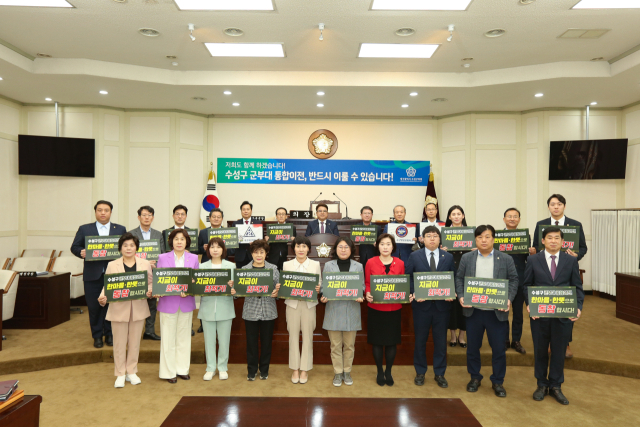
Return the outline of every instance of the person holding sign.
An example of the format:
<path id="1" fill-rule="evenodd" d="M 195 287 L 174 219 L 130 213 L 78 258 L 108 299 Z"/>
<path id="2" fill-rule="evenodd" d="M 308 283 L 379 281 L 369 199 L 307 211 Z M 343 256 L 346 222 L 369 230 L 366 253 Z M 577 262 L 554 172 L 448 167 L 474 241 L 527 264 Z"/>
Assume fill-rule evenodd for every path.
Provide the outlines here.
<path id="1" fill-rule="evenodd" d="M 308 381 L 308 373 L 313 367 L 313 335 L 316 325 L 316 310 L 317 300 L 304 302 L 295 300 L 285 299 L 287 328 L 289 335 L 289 368 L 293 370 L 291 381 L 295 384 L 299 383 L 304 384 Z M 293 243 L 296 258 L 283 263 L 283 271 L 293 271 L 321 275 L 320 262 L 307 258 L 312 245 L 306 236 L 295 237 Z M 302 331 L 302 352 L 300 352 L 299 336 Z M 321 285 L 321 278 L 316 288 L 316 292 L 319 292 Z"/>
<path id="2" fill-rule="evenodd" d="M 466 320 L 462 308 L 458 302 L 454 302 L 452 306 L 452 310 L 449 323 L 450 339 L 449 346 L 454 347 L 458 344 L 463 348 L 467 348 L 466 335 Z M 466 227 L 467 225 L 465 214 L 463 208 L 458 205 L 453 205 L 449 210 L 447 214 L 447 219 L 445 223 L 445 227 Z M 462 250 L 460 251 L 452 251 L 455 267 L 457 272 L 462 256 L 471 251 L 469 250 Z M 456 332 L 457 329 L 461 330 L 457 335 Z M 448 251 L 444 247 L 443 250 Z"/>
<path id="3" fill-rule="evenodd" d="M 141 384 L 141 380 L 137 375 L 137 368 L 140 344 L 140 338 L 144 325 L 145 319 L 149 318 L 149 308 L 145 298 L 134 300 L 128 300 L 111 303 L 108 308 L 106 318 L 111 324 L 114 340 L 113 349 L 114 369 L 116 378 L 115 387 L 120 388 L 124 387 L 126 379 L 133 385 Z M 105 274 L 126 273 L 137 271 L 146 271 L 148 286 L 145 293 L 146 297 L 151 297 L 151 287 L 152 279 L 150 262 L 135 256 L 139 246 L 139 239 L 129 232 L 122 234 L 118 242 L 118 249 L 122 257 L 109 263 Z M 103 286 L 98 302 L 101 306 L 105 307 L 107 303 L 107 297 Z"/>
<path id="4" fill-rule="evenodd" d="M 534 237 L 531 254 L 541 251 L 540 234 L 540 228 L 550 225 L 579 227 L 578 251 L 569 248 L 565 252 L 574 257 L 579 261 L 586 255 L 588 248 L 586 244 L 586 240 L 583 227 L 581 223 L 564 215 L 566 204 L 566 200 L 561 194 L 553 194 L 547 199 L 547 204 L 551 217 L 543 219 L 537 222 Z M 573 354 L 568 343 L 565 354 L 565 358 L 572 358 Z M 572 340 L 572 331 L 568 342 L 569 344 Z M 573 323 L 571 323 L 571 332 L 573 329 Z"/>
<path id="5" fill-rule="evenodd" d="M 90 326 L 95 348 L 103 348 L 103 337 L 108 346 L 113 346 L 113 339 L 111 325 L 107 318 L 108 305 L 103 307 L 97 302 L 104 284 L 104 274 L 109 262 L 100 260 L 92 261 L 85 260 L 83 271 L 84 289 L 89 315 Z M 113 207 L 112 203 L 104 200 L 99 200 L 94 207 L 96 222 L 79 226 L 70 249 L 75 256 L 84 259 L 86 258 L 85 238 L 93 236 L 120 236 L 126 233 L 126 228 L 120 224 L 111 223 L 110 219 Z"/>
<path id="6" fill-rule="evenodd" d="M 428 226 L 423 230 L 422 237 L 425 246 L 424 250 L 419 250 L 412 253 L 406 265 L 405 272 L 410 275 L 412 307 L 415 334 L 414 365 L 416 372 L 414 383 L 419 386 L 424 385 L 426 372 L 428 367 L 427 363 L 426 346 L 429 335 L 429 329 L 433 328 L 434 353 L 433 358 L 434 381 L 442 388 L 448 387 L 448 382 L 444 377 L 447 365 L 446 356 L 446 347 L 447 327 L 449 323 L 451 304 L 455 297 L 435 301 L 420 299 L 415 299 L 415 291 L 416 285 L 413 274 L 420 272 L 455 272 L 453 255 L 439 249 L 441 237 L 439 228 L 435 226 Z"/>
<path id="7" fill-rule="evenodd" d="M 438 228 L 438 230 L 445 226 L 445 222 L 437 220 L 438 210 L 437 206 L 435 202 L 430 202 L 425 205 L 426 221 L 423 214 L 423 220 L 420 225 L 422 230 L 430 226 L 434 226 Z M 413 249 L 414 251 L 418 249 L 424 248 L 424 243 L 423 238 L 421 235 Z"/>
<path id="8" fill-rule="evenodd" d="M 230 336 L 232 321 L 235 317 L 235 310 L 232 296 L 202 296 L 198 313 L 204 331 L 205 349 L 207 365 L 203 380 L 209 381 L 213 378 L 217 367 L 220 380 L 228 380 L 227 363 L 228 365 Z M 212 238 L 206 246 L 209 260 L 200 264 L 199 269 L 230 269 L 232 278 L 235 264 L 226 260 L 226 247 L 224 241 L 219 238 Z M 216 365 L 216 336 L 219 347 Z M 229 280 L 228 285 L 233 287 L 233 280 Z"/>
<path id="9" fill-rule="evenodd" d="M 525 271 L 524 281 L 527 309 L 531 316 L 530 322 L 532 335 L 534 344 L 535 374 L 537 381 L 537 387 L 532 398 L 537 401 L 543 400 L 546 394 L 552 395 L 558 402 L 564 405 L 568 405 L 570 401 L 562 394 L 561 386 L 564 381 L 563 373 L 565 357 L 565 352 L 571 332 L 571 325 L 580 318 L 584 299 L 584 293 L 576 257 L 560 251 L 563 243 L 563 233 L 559 228 L 552 226 L 545 229 L 542 234 L 542 243 L 545 247 L 544 251 L 535 255 L 530 258 Z M 577 300 L 577 316 L 570 318 L 543 318 L 535 316 L 530 309 L 529 289 L 542 286 L 564 286 L 575 287 Z"/>
<path id="10" fill-rule="evenodd" d="M 410 224 L 405 222 L 406 213 L 406 209 L 403 205 L 398 205 L 393 208 L 394 220 L 385 225 L 383 233 L 390 233 L 389 228 L 390 230 L 389 224 L 404 224 L 408 227 L 404 227 L 407 231 L 407 235 L 406 237 L 411 239 L 413 243 L 395 243 L 395 236 L 394 239 L 394 251 L 392 255 L 402 260 L 404 264 L 407 261 L 412 252 L 412 246 L 418 239 L 419 234 L 417 224 Z"/>
<path id="11" fill-rule="evenodd" d="M 245 297 L 242 317 L 245 321 L 248 374 L 247 380 L 255 381 L 258 370 L 262 381 L 268 379 L 268 375 L 271 355 L 273 334 L 277 314 L 276 299 L 280 288 L 279 277 L 279 271 L 275 265 L 265 261 L 269 250 L 269 244 L 264 240 L 256 240 L 248 246 L 253 260 L 241 268 L 246 269 L 273 269 L 273 278 L 274 290 L 270 296 Z M 236 290 L 232 289 L 231 293 L 235 296 Z M 260 341 L 260 351 L 257 345 Z"/>
<path id="12" fill-rule="evenodd" d="M 276 265 L 281 272 L 283 268 L 283 263 L 287 260 L 289 241 L 285 241 L 280 243 L 270 243 L 270 248 L 268 258 L 268 262 Z M 287 224 L 286 220 L 288 215 L 287 208 L 281 207 L 276 210 L 276 216 L 277 224 Z M 297 236 L 296 227 L 292 225 L 293 239 Z M 270 237 L 269 235 L 265 233 L 265 241 L 269 241 Z"/>
<path id="13" fill-rule="evenodd" d="M 215 229 L 222 228 L 222 223 L 224 216 L 224 214 L 222 210 L 218 208 L 215 208 L 210 211 L 209 216 L 209 221 L 210 227 L 200 230 L 198 237 L 198 253 L 202 254 L 201 261 L 203 263 L 209 260 L 209 256 L 208 245 L 210 240 L 209 235 L 209 229 Z M 229 255 L 233 255 L 233 253 L 229 253 Z M 201 332 L 200 330 L 197 332 Z"/>
<path id="14" fill-rule="evenodd" d="M 186 223 L 188 210 L 186 206 L 179 204 L 174 207 L 172 217 L 174 221 L 174 225 L 168 229 L 163 231 L 164 240 L 167 240 L 166 234 L 172 232 L 169 230 L 182 229 L 190 229 L 184 224 Z M 166 251 L 171 248 L 165 248 L 163 249 Z"/>
<path id="15" fill-rule="evenodd" d="M 314 234 L 333 234 L 339 237 L 338 225 L 333 221 L 328 219 L 328 207 L 325 203 L 320 203 L 316 205 L 316 215 L 317 219 L 309 222 L 305 234 L 306 237 L 310 236 Z"/>
<path id="16" fill-rule="evenodd" d="M 244 244 L 240 244 L 238 249 L 235 249 L 234 258 L 237 268 L 242 268 L 246 265 L 251 262 L 251 257 L 249 251 L 250 245 L 245 243 Z M 242 218 L 234 222 L 232 226 L 253 224 L 255 223 L 252 219 L 252 213 L 253 205 L 247 201 L 243 201 L 240 207 Z"/>
<path id="17" fill-rule="evenodd" d="M 401 304 L 397 303 L 391 304 L 379 304 L 373 303 L 373 297 L 371 293 L 371 275 L 403 275 L 405 271 L 405 266 L 402 260 L 391 255 L 398 252 L 394 237 L 387 233 L 382 233 L 376 241 L 376 257 L 370 259 L 365 268 L 365 288 L 368 305 L 368 343 L 372 344 L 373 354 L 377 367 L 377 377 L 376 381 L 379 386 L 387 385 L 392 386 L 394 382 L 391 371 L 397 350 L 397 345 L 401 343 Z M 383 353 L 386 360 L 386 370 L 382 369 Z"/>
<path id="18" fill-rule="evenodd" d="M 151 225 L 154 219 L 154 209 L 150 206 L 146 205 L 137 210 L 140 226 L 128 231 L 140 240 L 159 240 L 161 253 L 165 253 L 164 240 L 161 232 L 152 228 Z M 157 313 L 157 298 L 150 298 L 147 300 L 150 314 L 146 321 L 143 339 L 152 340 L 160 340 L 161 338 L 155 332 L 155 324 Z M 150 261 L 152 269 L 156 267 L 157 261 Z"/>
<path id="19" fill-rule="evenodd" d="M 331 349 L 331 356 L 334 373 L 333 386 L 340 387 L 343 381 L 347 385 L 353 385 L 351 373 L 354 356 L 356 333 L 362 329 L 361 322 L 361 309 L 362 297 L 352 300 L 330 301 L 322 295 L 321 302 L 326 303 L 323 327 L 328 333 Z M 341 272 L 363 272 L 362 264 L 353 260 L 355 253 L 355 246 L 351 239 L 344 237 L 339 237 L 335 243 L 330 255 L 332 259 L 324 265 L 324 273 Z M 327 283 L 323 283 L 320 289 L 320 294 Z M 364 293 L 364 282 L 362 282 L 362 292 Z"/>
<path id="20" fill-rule="evenodd" d="M 195 308 L 195 297 L 183 294 L 179 296 L 175 295 L 159 297 L 157 309 L 160 313 L 160 322 L 162 334 L 161 339 L 160 366 L 159 377 L 173 384 L 177 383 L 177 377 L 186 380 L 190 379 L 189 373 L 191 349 L 192 323 L 192 313 Z M 199 265 L 198 256 L 185 250 L 191 245 L 191 239 L 185 229 L 178 228 L 171 232 L 168 239 L 170 252 L 160 255 L 158 262 L 158 268 L 187 268 L 198 269 Z"/>
<path id="21" fill-rule="evenodd" d="M 518 275 L 512 258 L 501 252 L 494 249 L 495 229 L 490 225 L 482 225 L 477 227 L 475 231 L 476 245 L 478 249 L 462 256 L 458 270 L 455 277 L 456 285 L 456 294 L 463 309 L 463 313 L 467 318 L 466 324 L 468 333 L 467 366 L 471 379 L 467 386 L 467 392 L 476 392 L 480 386 L 483 377 L 480 373 L 481 365 L 480 349 L 486 331 L 489 343 L 492 349 L 492 360 L 493 372 L 490 378 L 494 392 L 499 397 L 506 397 L 506 391 L 503 386 L 504 379 L 506 372 L 506 348 L 504 344 L 504 340 L 508 332 L 508 312 L 515 297 L 518 289 Z M 474 308 L 470 305 L 466 305 L 464 299 L 465 277 L 474 277 L 494 279 L 508 279 L 507 307 L 503 309 L 494 309 Z"/>
<path id="22" fill-rule="evenodd" d="M 370 258 L 375 257 L 375 250 L 373 244 L 359 244 L 359 252 L 360 262 L 364 267 Z M 376 240 L 380 232 L 380 228 L 372 223 L 373 209 L 369 206 L 364 206 L 361 210 L 361 216 L 362 220 L 361 225 L 368 226 L 372 225 L 376 227 Z M 325 267 L 326 270 L 326 264 Z"/>

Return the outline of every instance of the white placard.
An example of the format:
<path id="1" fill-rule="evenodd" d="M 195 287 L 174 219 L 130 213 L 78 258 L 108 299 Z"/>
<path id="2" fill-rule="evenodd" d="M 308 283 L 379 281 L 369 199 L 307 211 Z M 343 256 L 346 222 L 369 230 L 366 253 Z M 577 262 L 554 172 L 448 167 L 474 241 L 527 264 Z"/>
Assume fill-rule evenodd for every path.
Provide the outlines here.
<path id="1" fill-rule="evenodd" d="M 252 242 L 263 238 L 263 224 L 240 224 L 236 226 L 238 230 L 238 240 L 240 244 L 249 244 Z"/>
<path id="2" fill-rule="evenodd" d="M 406 223 L 402 224 L 396 223 L 388 223 L 388 233 L 395 237 L 396 244 L 414 244 L 414 240 L 416 233 L 416 224 L 412 224 Z"/>
<path id="3" fill-rule="evenodd" d="M 438 228 L 440 231 L 444 224 L 445 223 L 437 222 L 434 224 L 433 224 L 426 222 L 421 222 L 420 225 L 420 236 L 422 236 L 422 234 L 425 228 L 432 225 Z"/>

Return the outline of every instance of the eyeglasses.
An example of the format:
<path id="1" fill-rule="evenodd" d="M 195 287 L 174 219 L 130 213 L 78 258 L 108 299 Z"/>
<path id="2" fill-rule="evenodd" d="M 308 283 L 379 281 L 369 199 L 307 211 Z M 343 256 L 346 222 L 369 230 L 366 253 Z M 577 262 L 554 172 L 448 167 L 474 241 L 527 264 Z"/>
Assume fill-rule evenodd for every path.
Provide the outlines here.
<path id="1" fill-rule="evenodd" d="M 326 210 L 318 210 L 317 213 L 328 213 L 328 211 Z"/>
<path id="2" fill-rule="evenodd" d="M 143 218 L 151 218 L 154 216 L 150 214 L 142 214 L 144 215 L 139 215 Z"/>
<path id="3" fill-rule="evenodd" d="M 174 216 L 178 216 L 180 217 L 185 216 L 186 218 L 187 214 L 185 213 L 174 213 Z"/>

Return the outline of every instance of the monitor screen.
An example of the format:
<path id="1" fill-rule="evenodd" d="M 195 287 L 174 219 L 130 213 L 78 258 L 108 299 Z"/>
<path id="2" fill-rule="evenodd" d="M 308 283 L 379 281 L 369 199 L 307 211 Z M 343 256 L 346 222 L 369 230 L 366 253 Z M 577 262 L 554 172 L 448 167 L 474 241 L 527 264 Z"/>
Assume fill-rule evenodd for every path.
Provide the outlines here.
<path id="1" fill-rule="evenodd" d="M 550 150 L 549 180 L 580 180 L 603 179 L 625 179 L 627 151 L 628 139 L 607 139 L 605 140 L 550 141 Z"/>
<path id="2" fill-rule="evenodd" d="M 95 139 L 40 136 L 28 135 L 19 135 L 19 175 L 28 175 L 61 176 L 74 177 L 95 177 Z"/>

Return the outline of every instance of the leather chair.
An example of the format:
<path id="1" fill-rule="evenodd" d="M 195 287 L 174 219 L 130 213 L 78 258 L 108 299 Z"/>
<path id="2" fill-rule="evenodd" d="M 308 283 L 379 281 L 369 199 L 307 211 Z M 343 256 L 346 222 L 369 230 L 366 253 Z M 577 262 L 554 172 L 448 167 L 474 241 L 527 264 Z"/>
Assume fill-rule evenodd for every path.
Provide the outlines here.
<path id="1" fill-rule="evenodd" d="M 0 270 L 0 292 L 4 292 L 4 295 L 2 299 L 2 321 L 8 320 L 13 317 L 19 279 L 20 275 L 16 272 L 8 270 Z M 6 337 L 2 335 L 2 340 L 6 340 Z"/>
<path id="2" fill-rule="evenodd" d="M 71 273 L 70 284 L 70 298 L 73 299 L 84 296 L 83 265 L 83 260 L 74 256 L 72 257 L 58 257 L 53 260 L 50 271 L 52 272 L 61 273 L 67 272 Z M 79 313 L 83 313 L 82 309 L 78 307 L 71 307 L 71 311 L 78 311 Z"/>

